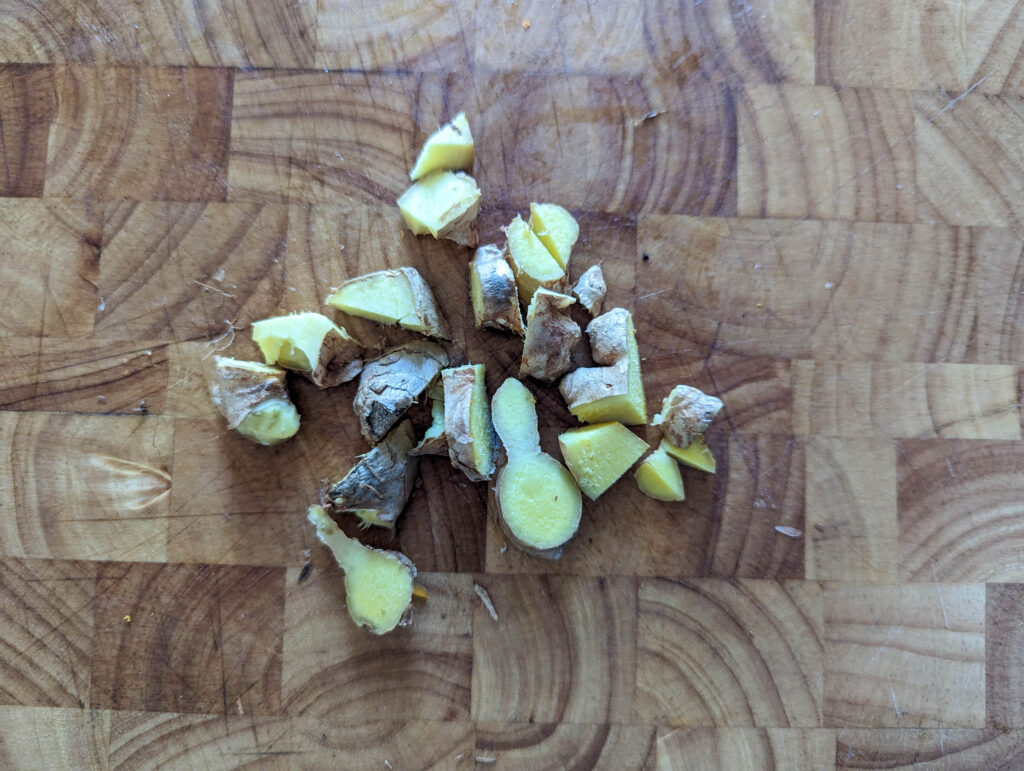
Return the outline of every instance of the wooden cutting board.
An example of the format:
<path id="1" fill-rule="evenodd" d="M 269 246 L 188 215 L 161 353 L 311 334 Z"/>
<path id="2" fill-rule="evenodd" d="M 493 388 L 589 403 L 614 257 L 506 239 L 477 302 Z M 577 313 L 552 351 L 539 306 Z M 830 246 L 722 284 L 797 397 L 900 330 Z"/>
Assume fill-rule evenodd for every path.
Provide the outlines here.
<path id="1" fill-rule="evenodd" d="M 259 4 L 0 1 L 0 602 L 0 766 L 7 768 L 644 768 L 987 768 L 1024 766 L 1024 469 L 1019 368 L 1024 337 L 1024 9 L 1014 0 L 960 3 L 865 0 L 666 3 L 268 0 Z M 409 555 L 430 595 L 410 627 L 379 639 L 354 628 L 344 610 L 341 577 L 302 519 L 323 478 L 338 479 L 365 448 L 354 422 L 351 385 L 323 392 L 293 383 L 304 426 L 292 442 L 261 449 L 230 432 L 208 402 L 198 370 L 213 352 L 255 356 L 247 325 L 271 314 L 320 308 L 329 288 L 368 270 L 411 264 L 429 280 L 456 332 L 452 357 L 486 363 L 490 389 L 518 370 L 518 343 L 471 327 L 465 249 L 409 235 L 393 205 L 423 139 L 460 109 L 475 133 L 484 241 L 534 200 L 561 203 L 579 216 L 582 232 L 571 273 L 603 260 L 610 301 L 635 313 L 650 411 L 680 381 L 719 395 L 727 406 L 709 435 L 719 474 L 685 473 L 687 502 L 669 506 L 639 496 L 630 475 L 586 511 L 579 535 L 556 564 L 510 550 L 488 517 L 486 489 L 430 458 L 395 534 L 358 534 Z M 535 385 L 546 449 L 571 421 L 556 390 Z M 338 316 L 353 331 L 380 346 L 402 335 Z"/>

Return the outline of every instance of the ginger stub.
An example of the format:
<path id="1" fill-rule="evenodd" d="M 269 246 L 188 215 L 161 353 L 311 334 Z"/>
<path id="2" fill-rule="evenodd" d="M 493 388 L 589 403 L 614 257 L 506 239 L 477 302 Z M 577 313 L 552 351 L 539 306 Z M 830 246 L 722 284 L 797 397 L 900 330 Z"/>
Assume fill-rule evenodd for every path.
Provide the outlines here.
<path id="1" fill-rule="evenodd" d="M 638 347 L 636 343 L 632 315 L 623 308 L 614 308 L 591 321 L 587 328 L 594 360 L 606 366 L 575 369 L 562 379 L 560 389 L 571 413 L 584 423 L 617 421 L 627 425 L 638 425 L 647 423 L 647 412 Z"/>
<path id="2" fill-rule="evenodd" d="M 667 452 L 663 447 L 659 447 L 644 459 L 634 474 L 639 489 L 647 496 L 660 501 L 676 502 L 686 499 L 682 477 L 677 462 Z"/>
<path id="3" fill-rule="evenodd" d="M 484 481 L 490 479 L 495 470 L 494 447 L 494 435 L 486 393 L 484 364 L 470 364 L 461 367 L 442 370 L 442 378 L 444 401 L 444 430 L 451 462 L 472 481 Z"/>
<path id="4" fill-rule="evenodd" d="M 475 152 L 473 140 L 465 113 L 460 111 L 449 123 L 442 126 L 426 140 L 410 173 L 410 179 L 416 181 L 434 171 L 468 170 L 472 168 Z"/>
<path id="5" fill-rule="evenodd" d="M 559 264 L 525 221 L 518 214 L 504 230 L 507 239 L 505 248 L 506 256 L 513 270 L 519 293 L 519 298 L 522 303 L 528 306 L 538 288 L 560 289 L 565 277 L 565 271 Z"/>
<path id="6" fill-rule="evenodd" d="M 559 435 L 559 445 L 567 466 L 581 489 L 590 499 L 595 500 L 618 480 L 648 449 L 647 443 L 618 422 L 607 422 L 569 430 Z"/>
<path id="7" fill-rule="evenodd" d="M 582 512 L 582 498 L 578 487 L 569 471 L 554 458 L 541 451 L 534 398 L 528 389 L 516 379 L 509 377 L 495 393 L 491 404 L 494 427 L 504 447 L 507 461 L 498 474 L 495 495 L 498 522 L 513 545 L 534 556 L 557 560 L 578 529 Z"/>
<path id="8" fill-rule="evenodd" d="M 410 622 L 416 569 L 410 560 L 399 552 L 370 548 L 345 535 L 320 505 L 312 505 L 307 512 L 307 520 L 315 526 L 317 538 L 330 549 L 338 564 L 344 572 L 344 582 L 348 612 L 355 623 L 379 636 Z"/>
<path id="9" fill-rule="evenodd" d="M 365 274 L 348 280 L 326 299 L 326 303 L 349 314 L 385 324 L 393 324 L 432 337 L 447 339 L 449 335 L 446 322 L 438 307 L 430 287 L 417 270 L 410 267 L 403 267 L 395 270 L 388 269 Z"/>
<path id="10" fill-rule="evenodd" d="M 583 307 L 594 317 L 600 315 L 607 288 L 602 269 L 599 265 L 593 265 L 581 274 L 572 291 Z"/>
<path id="11" fill-rule="evenodd" d="M 463 172 L 433 171 L 420 179 L 404 192 L 396 203 L 409 229 L 416 235 L 430 235 L 437 239 L 448 239 L 464 246 L 475 247 L 478 241 L 474 223 L 478 213 L 481 192 L 473 178 Z"/>
<path id="12" fill-rule="evenodd" d="M 716 473 L 716 461 L 702 437 L 695 437 L 687 448 L 680 448 L 673 445 L 664 438 L 660 445 L 667 453 L 680 462 L 692 467 L 712 474 Z"/>
<path id="13" fill-rule="evenodd" d="M 314 312 L 302 312 L 289 315 L 270 318 L 255 322 L 251 326 L 251 337 L 259 347 L 266 363 L 301 373 L 318 387 L 332 387 L 353 379 L 362 369 L 364 348 L 343 329 L 324 315 Z"/>
<path id="14" fill-rule="evenodd" d="M 663 401 L 662 410 L 652 418 L 652 425 L 660 426 L 663 434 L 668 442 L 680 449 L 686 449 L 696 437 L 702 436 L 723 406 L 722 401 L 691 386 L 676 385 Z"/>
<path id="15" fill-rule="evenodd" d="M 344 478 L 329 487 L 325 494 L 325 500 L 332 510 L 353 513 L 366 525 L 394 528 L 396 521 L 403 510 L 411 494 L 419 467 L 419 458 L 409 455 L 416 441 L 410 420 L 403 420 L 384 440 L 361 457 Z"/>
<path id="16" fill-rule="evenodd" d="M 572 249 L 579 237 L 579 226 L 577 222 L 567 210 L 555 204 L 545 203 L 531 203 L 529 225 L 531 229 L 563 270 L 567 273 Z"/>
<path id="17" fill-rule="evenodd" d="M 572 365 L 572 349 L 581 339 L 580 326 L 563 312 L 576 302 L 572 297 L 541 288 L 535 293 L 528 310 L 526 334 L 519 373 L 520 377 L 528 375 L 543 381 L 550 382 L 565 374 Z"/>
<path id="18" fill-rule="evenodd" d="M 378 358 L 367 363 L 362 372 L 353 405 L 363 435 L 372 445 L 386 435 L 427 388 L 436 381 L 441 370 L 449 364 L 448 356 L 439 345 L 426 341 L 416 341 L 388 350 Z"/>
<path id="19" fill-rule="evenodd" d="M 213 403 L 227 420 L 228 426 L 247 438 L 263 445 L 275 444 L 296 435 L 300 425 L 300 417 L 288 394 L 285 370 L 260 363 L 219 356 L 214 356 L 207 360 L 205 371 L 207 386 Z"/>
<path id="20" fill-rule="evenodd" d="M 501 250 L 495 244 L 487 244 L 477 249 L 470 263 L 470 291 L 475 325 L 479 328 L 487 327 L 510 332 L 522 337 L 525 333 L 519 303 L 518 290 L 513 272 Z"/>

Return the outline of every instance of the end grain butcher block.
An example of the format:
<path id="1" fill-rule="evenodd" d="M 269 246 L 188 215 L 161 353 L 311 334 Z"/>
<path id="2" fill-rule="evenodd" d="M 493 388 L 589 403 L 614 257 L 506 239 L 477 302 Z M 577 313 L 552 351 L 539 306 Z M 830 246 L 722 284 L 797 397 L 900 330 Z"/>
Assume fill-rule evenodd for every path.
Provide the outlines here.
<path id="1" fill-rule="evenodd" d="M 1020 768 L 1024 763 L 1024 489 L 1020 367 L 1024 346 L 1024 10 L 1016 0 L 959 3 L 901 0 L 514 1 L 422 0 L 178 4 L 119 0 L 0 1 L 0 669 L 0 766 L 7 768 L 707 768 L 711 769 Z M 303 516 L 324 478 L 338 480 L 366 448 L 350 405 L 355 383 L 326 391 L 292 384 L 303 425 L 296 438 L 268 449 L 230 432 L 207 398 L 200 370 L 210 351 L 255 358 L 248 325 L 274 314 L 325 308 L 325 294 L 348 278 L 377 269 L 414 266 L 430 284 L 452 328 L 457 361 L 486 362 L 489 393 L 519 368 L 519 342 L 472 326 L 466 248 L 409 234 L 395 205 L 425 137 L 462 110 L 475 137 L 481 244 L 537 200 L 564 205 L 581 223 L 571 276 L 602 260 L 608 301 L 634 313 L 651 416 L 674 384 L 689 383 L 725 402 L 708 435 L 718 474 L 684 470 L 686 502 L 660 503 L 638 494 L 632 473 L 591 504 L 560 562 L 537 560 L 509 547 L 488 513 L 487 492 L 439 457 L 428 457 L 394 536 L 352 529 L 353 535 L 409 555 L 429 596 L 409 626 L 378 638 L 351 624 L 341 576 Z M 556 390 L 535 384 L 543 449 L 558 457 L 557 434 L 574 424 Z M 409 338 L 366 322 L 348 328 L 380 343 Z"/>

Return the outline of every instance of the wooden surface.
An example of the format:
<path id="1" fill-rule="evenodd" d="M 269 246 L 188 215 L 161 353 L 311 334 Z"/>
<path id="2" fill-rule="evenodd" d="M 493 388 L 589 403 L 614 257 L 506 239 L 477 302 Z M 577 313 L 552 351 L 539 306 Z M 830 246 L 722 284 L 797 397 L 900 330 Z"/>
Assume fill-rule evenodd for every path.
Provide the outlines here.
<path id="1" fill-rule="evenodd" d="M 436 0 L 206 3 L 0 0 L 0 750 L 2 768 L 590 768 L 1019 768 L 1024 765 L 1024 490 L 1020 365 L 1024 333 L 1024 8 L 1017 0 L 774 0 L 632 3 Z M 453 355 L 487 363 L 490 389 L 519 367 L 515 341 L 470 329 L 465 250 L 407 234 L 393 204 L 425 136 L 461 108 L 476 136 L 484 239 L 533 200 L 555 201 L 578 213 L 582 229 L 573 274 L 603 259 L 613 304 L 634 310 L 651 412 L 676 382 L 718 393 L 727 406 L 710 437 L 720 474 L 686 473 L 687 503 L 667 506 L 639 496 L 628 478 L 591 506 L 561 563 L 539 562 L 510 549 L 487 517 L 485 487 L 469 484 L 442 459 L 429 458 L 396 535 L 371 538 L 409 554 L 430 594 L 411 627 L 379 640 L 353 628 L 342 605 L 342 580 L 302 519 L 322 477 L 340 478 L 363 448 L 351 409 L 352 386 L 324 392 L 294 383 L 304 425 L 296 440 L 267 450 L 229 433 L 206 399 L 197 369 L 212 349 L 253 355 L 246 325 L 274 313 L 319 308 L 328 288 L 369 269 L 412 264 L 430 281 L 456 331 Z M 556 391 L 538 388 L 544 445 L 571 422 Z M 402 337 L 357 321 L 349 326 L 375 343 Z M 483 608 L 473 584 L 487 588 L 499 619 Z"/>

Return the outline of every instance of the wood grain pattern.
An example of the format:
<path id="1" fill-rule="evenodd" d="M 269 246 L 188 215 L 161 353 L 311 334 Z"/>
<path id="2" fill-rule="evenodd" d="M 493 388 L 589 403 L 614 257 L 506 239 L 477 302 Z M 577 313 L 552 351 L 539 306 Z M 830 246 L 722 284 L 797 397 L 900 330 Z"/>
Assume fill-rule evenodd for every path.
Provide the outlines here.
<path id="1" fill-rule="evenodd" d="M 652 766 L 655 755 L 655 731 L 652 727 L 602 724 L 593 725 L 520 723 L 512 724 L 482 722 L 477 724 L 475 756 L 479 765 L 494 769 L 543 768 L 586 769 L 595 768 L 647 768 Z"/>
<path id="2" fill-rule="evenodd" d="M 986 714 L 989 725 L 1001 730 L 1024 727 L 1024 670 L 1021 665 L 1024 657 L 1024 634 L 1019 623 L 1024 602 L 1024 587 L 1019 584 L 987 584 L 986 589 L 986 674 Z"/>
<path id="3" fill-rule="evenodd" d="M 794 771 L 813 771 L 834 768 L 835 740 L 831 732 L 818 729 L 678 728 L 661 732 L 658 738 L 657 767 L 661 769 L 683 768 L 704 771 L 726 768 L 790 769 Z"/>
<path id="4" fill-rule="evenodd" d="M 40 66 L 4 64 L 0 66 L 0 194 L 7 196 L 42 196 L 45 177 L 49 124 L 55 112 L 55 94 L 52 68 Z"/>
<path id="5" fill-rule="evenodd" d="M 107 768 L 110 713 L 102 710 L 46 709 L 4 706 L 0 708 L 0 764 L 7 768 Z"/>
<path id="6" fill-rule="evenodd" d="M 836 769 L 955 769 L 972 768 L 1009 769 L 1019 766 L 1024 758 L 1024 735 L 1016 731 L 1007 731 L 949 728 L 932 729 L 873 730 L 855 729 L 838 731 L 836 741 Z"/>

